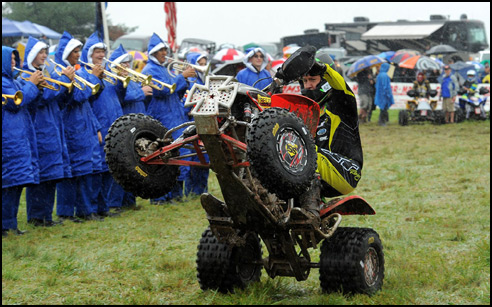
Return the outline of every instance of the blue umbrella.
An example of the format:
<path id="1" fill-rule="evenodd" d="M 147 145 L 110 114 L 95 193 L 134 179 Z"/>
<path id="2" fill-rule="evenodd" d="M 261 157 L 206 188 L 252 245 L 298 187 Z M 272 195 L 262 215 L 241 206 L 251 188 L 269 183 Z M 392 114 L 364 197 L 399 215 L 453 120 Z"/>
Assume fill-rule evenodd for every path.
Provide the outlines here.
<path id="1" fill-rule="evenodd" d="M 41 37 L 42 33 L 38 30 L 31 24 L 27 23 L 23 23 L 11 20 L 6 18 L 2 18 L 2 37 L 11 37 L 32 36 L 36 38 Z"/>
<path id="2" fill-rule="evenodd" d="M 389 62 L 392 57 L 394 56 L 395 52 L 396 51 L 384 51 L 386 52 L 382 52 L 379 54 L 377 56 L 384 59 Z"/>
<path id="3" fill-rule="evenodd" d="M 358 60 L 352 64 L 347 72 L 348 77 L 352 77 L 354 76 L 359 72 L 367 68 L 371 68 L 372 67 L 377 66 L 387 61 L 375 55 L 370 55 L 362 58 Z"/>

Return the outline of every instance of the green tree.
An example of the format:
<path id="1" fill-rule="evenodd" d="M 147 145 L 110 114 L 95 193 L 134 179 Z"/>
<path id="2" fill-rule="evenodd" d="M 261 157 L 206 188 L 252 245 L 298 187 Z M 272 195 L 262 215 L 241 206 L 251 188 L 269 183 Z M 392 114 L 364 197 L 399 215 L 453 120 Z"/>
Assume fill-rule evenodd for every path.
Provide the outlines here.
<path id="1" fill-rule="evenodd" d="M 62 34 L 65 30 L 75 37 L 83 39 L 91 35 L 95 30 L 95 22 L 96 18 L 95 14 L 95 2 L 6 2 L 2 4 L 2 16 L 14 20 L 21 21 L 28 20 L 35 23 L 46 26 Z M 124 34 L 132 32 L 138 27 L 127 27 L 124 25 L 113 25 L 108 18 L 108 26 L 110 39 L 112 40 Z"/>

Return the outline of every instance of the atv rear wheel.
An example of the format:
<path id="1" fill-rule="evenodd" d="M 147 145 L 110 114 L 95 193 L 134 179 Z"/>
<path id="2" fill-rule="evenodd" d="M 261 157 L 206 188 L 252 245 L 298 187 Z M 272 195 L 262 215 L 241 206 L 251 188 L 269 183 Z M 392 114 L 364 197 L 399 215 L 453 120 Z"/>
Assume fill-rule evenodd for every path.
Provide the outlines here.
<path id="1" fill-rule="evenodd" d="M 117 183 L 121 185 L 123 189 L 136 195 L 142 198 L 156 198 L 164 195 L 170 191 L 176 182 L 179 170 L 178 166 L 149 165 L 141 162 L 142 155 L 137 152 L 136 148 L 136 144 L 150 144 L 158 138 L 163 138 L 167 130 L 161 123 L 150 116 L 142 114 L 128 114 L 120 117 L 112 124 L 105 139 L 105 145 L 106 161 L 110 171 Z"/>
<path id="2" fill-rule="evenodd" d="M 383 247 L 378 234 L 374 230 L 366 228 L 338 228 L 335 232 L 333 236 L 323 241 L 321 249 L 320 264 L 320 279 L 323 292 L 334 292 L 341 290 L 345 293 L 361 293 L 371 295 L 381 289 L 383 283 L 384 273 L 384 260 Z"/>
<path id="3" fill-rule="evenodd" d="M 262 185 L 282 199 L 288 199 L 300 195 L 310 187 L 312 179 L 317 167 L 317 154 L 312 136 L 300 118 L 284 109 L 280 108 L 272 108 L 262 111 L 253 121 L 247 137 L 248 150 L 247 154 L 254 174 L 260 181 Z"/>
<path id="4" fill-rule="evenodd" d="M 249 283 L 260 281 L 261 271 L 261 246 L 258 236 L 254 233 L 249 232 L 242 236 L 246 241 L 244 245 L 240 246 L 234 246 L 219 242 L 209 227 L 203 232 L 202 237 L 198 246 L 197 259 L 197 275 L 201 290 L 217 290 L 223 293 L 234 292 L 234 288 L 245 288 Z"/>

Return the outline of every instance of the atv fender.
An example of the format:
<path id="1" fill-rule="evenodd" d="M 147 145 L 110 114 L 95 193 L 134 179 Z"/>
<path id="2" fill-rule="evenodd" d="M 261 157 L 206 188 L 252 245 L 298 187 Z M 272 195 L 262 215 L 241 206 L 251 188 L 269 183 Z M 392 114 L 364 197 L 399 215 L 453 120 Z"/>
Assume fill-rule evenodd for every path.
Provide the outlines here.
<path id="1" fill-rule="evenodd" d="M 338 213 L 342 215 L 374 215 L 375 211 L 362 197 L 355 195 L 342 198 L 336 198 L 331 200 L 322 207 L 320 211 L 320 216 L 322 217 L 327 214 Z"/>

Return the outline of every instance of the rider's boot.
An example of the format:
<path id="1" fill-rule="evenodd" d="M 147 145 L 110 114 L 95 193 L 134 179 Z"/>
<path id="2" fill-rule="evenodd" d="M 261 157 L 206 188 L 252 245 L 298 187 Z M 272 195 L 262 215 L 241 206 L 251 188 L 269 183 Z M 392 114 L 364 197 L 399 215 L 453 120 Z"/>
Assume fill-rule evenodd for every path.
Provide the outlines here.
<path id="1" fill-rule="evenodd" d="M 300 196 L 299 201 L 301 207 L 294 207 L 292 210 L 292 216 L 294 220 L 309 220 L 310 224 L 311 222 L 315 228 L 319 228 L 320 224 L 320 207 L 321 199 L 320 194 L 321 188 L 320 175 L 315 173 L 315 178 L 312 180 L 311 187 L 304 193 Z"/>

